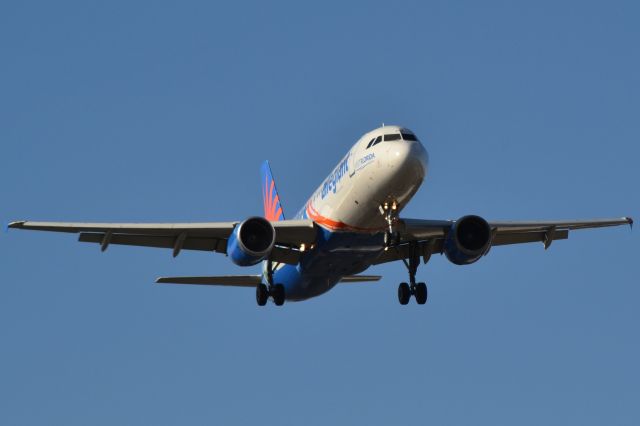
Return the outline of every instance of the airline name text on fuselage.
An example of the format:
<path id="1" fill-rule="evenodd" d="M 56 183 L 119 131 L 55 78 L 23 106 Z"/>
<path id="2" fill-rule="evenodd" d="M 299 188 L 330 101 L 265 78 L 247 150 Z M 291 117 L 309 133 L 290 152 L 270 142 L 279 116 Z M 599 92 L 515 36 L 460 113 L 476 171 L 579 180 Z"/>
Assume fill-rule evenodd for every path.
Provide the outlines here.
<path id="1" fill-rule="evenodd" d="M 349 169 L 348 162 L 350 156 L 350 152 L 340 163 L 334 170 L 331 174 L 325 181 L 322 186 L 321 197 L 323 199 L 331 192 L 335 194 L 337 190 L 337 186 L 343 177 L 348 173 Z"/>

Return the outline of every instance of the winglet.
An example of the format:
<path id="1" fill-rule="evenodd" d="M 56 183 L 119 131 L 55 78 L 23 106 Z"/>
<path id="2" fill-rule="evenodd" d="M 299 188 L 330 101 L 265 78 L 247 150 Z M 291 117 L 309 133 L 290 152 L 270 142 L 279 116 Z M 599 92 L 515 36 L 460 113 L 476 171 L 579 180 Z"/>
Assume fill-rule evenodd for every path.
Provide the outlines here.
<path id="1" fill-rule="evenodd" d="M 633 228 L 633 218 L 629 217 L 625 217 L 625 218 L 627 221 L 631 229 Z"/>
<path id="2" fill-rule="evenodd" d="M 17 228 L 15 229 L 23 228 L 23 225 L 27 222 L 25 221 L 15 221 L 8 223 L 5 227 L 5 232 L 7 232 L 9 228 Z"/>

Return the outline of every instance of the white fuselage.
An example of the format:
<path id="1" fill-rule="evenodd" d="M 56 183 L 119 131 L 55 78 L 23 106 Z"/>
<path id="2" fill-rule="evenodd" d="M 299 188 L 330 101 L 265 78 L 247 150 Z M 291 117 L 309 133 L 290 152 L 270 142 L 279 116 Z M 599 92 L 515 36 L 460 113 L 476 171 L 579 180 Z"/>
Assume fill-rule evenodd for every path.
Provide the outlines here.
<path id="1" fill-rule="evenodd" d="M 274 272 L 276 282 L 284 285 L 287 300 L 304 300 L 321 294 L 329 290 L 345 276 L 360 273 L 369 267 L 385 249 L 384 237 L 390 226 L 384 214 L 383 206 L 395 205 L 394 213 L 399 213 L 418 190 L 426 175 L 428 162 L 428 154 L 422 145 L 409 130 L 395 126 L 385 126 L 365 134 L 350 150 L 313 194 L 298 214 L 297 219 L 311 219 L 320 226 L 316 243 L 305 251 L 298 265 L 278 265 Z"/>
<path id="2" fill-rule="evenodd" d="M 396 201 L 398 212 L 404 207 L 419 188 L 427 173 L 428 161 L 427 151 L 418 140 L 384 140 L 384 135 L 398 135 L 408 130 L 395 126 L 386 126 L 374 130 L 361 137 L 308 200 L 298 217 L 307 217 L 329 230 L 375 233 L 385 229 L 386 222 L 379 208 L 386 203 L 390 204 Z M 382 136 L 380 142 L 368 147 L 370 141 Z"/>

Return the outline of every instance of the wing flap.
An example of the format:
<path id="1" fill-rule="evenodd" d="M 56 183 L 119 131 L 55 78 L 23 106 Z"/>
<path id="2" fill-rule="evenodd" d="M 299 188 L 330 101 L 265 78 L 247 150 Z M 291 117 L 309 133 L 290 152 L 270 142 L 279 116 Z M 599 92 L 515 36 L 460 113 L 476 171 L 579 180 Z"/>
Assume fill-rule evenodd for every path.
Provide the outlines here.
<path id="1" fill-rule="evenodd" d="M 111 234 L 109 244 L 139 246 L 161 248 L 171 248 L 175 247 L 176 241 L 176 237 L 169 236 L 141 235 Z M 183 242 L 182 248 L 190 250 L 213 251 L 221 253 L 226 253 L 226 240 L 213 238 L 191 237 L 187 237 Z M 103 244 L 106 233 L 83 233 L 79 234 L 79 241 Z"/>
<path id="2" fill-rule="evenodd" d="M 262 282 L 262 275 L 232 275 L 230 276 L 210 276 L 188 277 L 160 277 L 156 279 L 156 283 L 180 284 L 203 285 L 225 286 L 242 287 L 255 287 Z"/>
<path id="3" fill-rule="evenodd" d="M 547 231 L 542 232 L 509 232 L 497 233 L 492 242 L 492 246 L 526 243 L 537 242 L 545 242 L 547 235 Z M 562 230 L 558 231 L 554 231 L 553 240 L 557 240 L 568 239 L 569 231 L 567 230 Z"/>
<path id="4" fill-rule="evenodd" d="M 547 236 L 547 231 L 541 232 L 507 232 L 497 233 L 492 242 L 492 246 L 540 242 L 545 243 Z M 406 243 L 391 248 L 380 255 L 374 264 L 379 264 L 404 259 L 408 259 L 411 255 L 411 249 L 410 244 Z M 418 241 L 418 255 L 427 259 L 433 254 L 441 254 L 443 251 L 443 238 L 432 238 L 434 239 L 423 241 Z M 559 240 L 568 239 L 569 234 L 569 230 L 560 230 L 554 232 L 553 240 Z"/>
<path id="5" fill-rule="evenodd" d="M 160 248 L 174 248 L 174 258 L 179 251 L 176 248 L 180 237 L 149 235 L 109 234 L 107 245 L 112 245 L 110 244 L 149 247 Z M 187 237 L 182 240 L 180 249 L 207 251 L 211 251 L 219 253 L 226 254 L 226 247 L 227 243 L 225 239 L 206 238 L 198 237 Z M 297 264 L 300 257 L 300 252 L 286 247 L 275 246 L 270 255 L 270 259 L 275 262 L 290 264 Z M 79 234 L 79 241 L 100 244 L 106 249 L 105 240 L 107 233 L 83 233 Z"/>

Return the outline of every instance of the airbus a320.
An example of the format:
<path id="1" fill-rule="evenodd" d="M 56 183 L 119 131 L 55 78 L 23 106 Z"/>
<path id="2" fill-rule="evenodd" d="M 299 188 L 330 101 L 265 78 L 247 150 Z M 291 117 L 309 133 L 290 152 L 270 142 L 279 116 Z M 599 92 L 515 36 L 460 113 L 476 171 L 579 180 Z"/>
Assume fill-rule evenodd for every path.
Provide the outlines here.
<path id="1" fill-rule="evenodd" d="M 406 267 L 409 280 L 398 285 L 397 296 L 400 304 L 406 305 L 413 296 L 418 305 L 428 301 L 427 284 L 415 281 L 419 264 L 428 262 L 434 253 L 443 254 L 455 265 L 469 265 L 487 255 L 493 246 L 539 242 L 547 249 L 553 241 L 567 239 L 571 230 L 634 224 L 630 217 L 588 220 L 544 221 L 490 221 L 472 214 L 453 220 L 411 219 L 399 215 L 424 182 L 428 167 L 428 152 L 411 130 L 397 126 L 383 126 L 367 133 L 356 142 L 293 218 L 286 219 L 269 164 L 265 161 L 260 169 L 264 215 L 251 217 L 242 221 L 197 223 L 80 223 L 17 221 L 9 224 L 9 228 L 78 233 L 80 241 L 98 244 L 103 252 L 111 245 L 130 245 L 171 249 L 174 257 L 184 250 L 202 250 L 226 254 L 235 265 L 249 267 L 262 263 L 262 273 L 253 275 L 167 277 L 157 278 L 158 283 L 216 285 L 254 288 L 257 305 L 263 306 L 270 300 L 280 307 L 285 301 L 302 301 L 326 293 L 339 283 L 378 281 L 382 276 L 361 274 L 371 266 L 387 262 L 402 261 Z"/>

